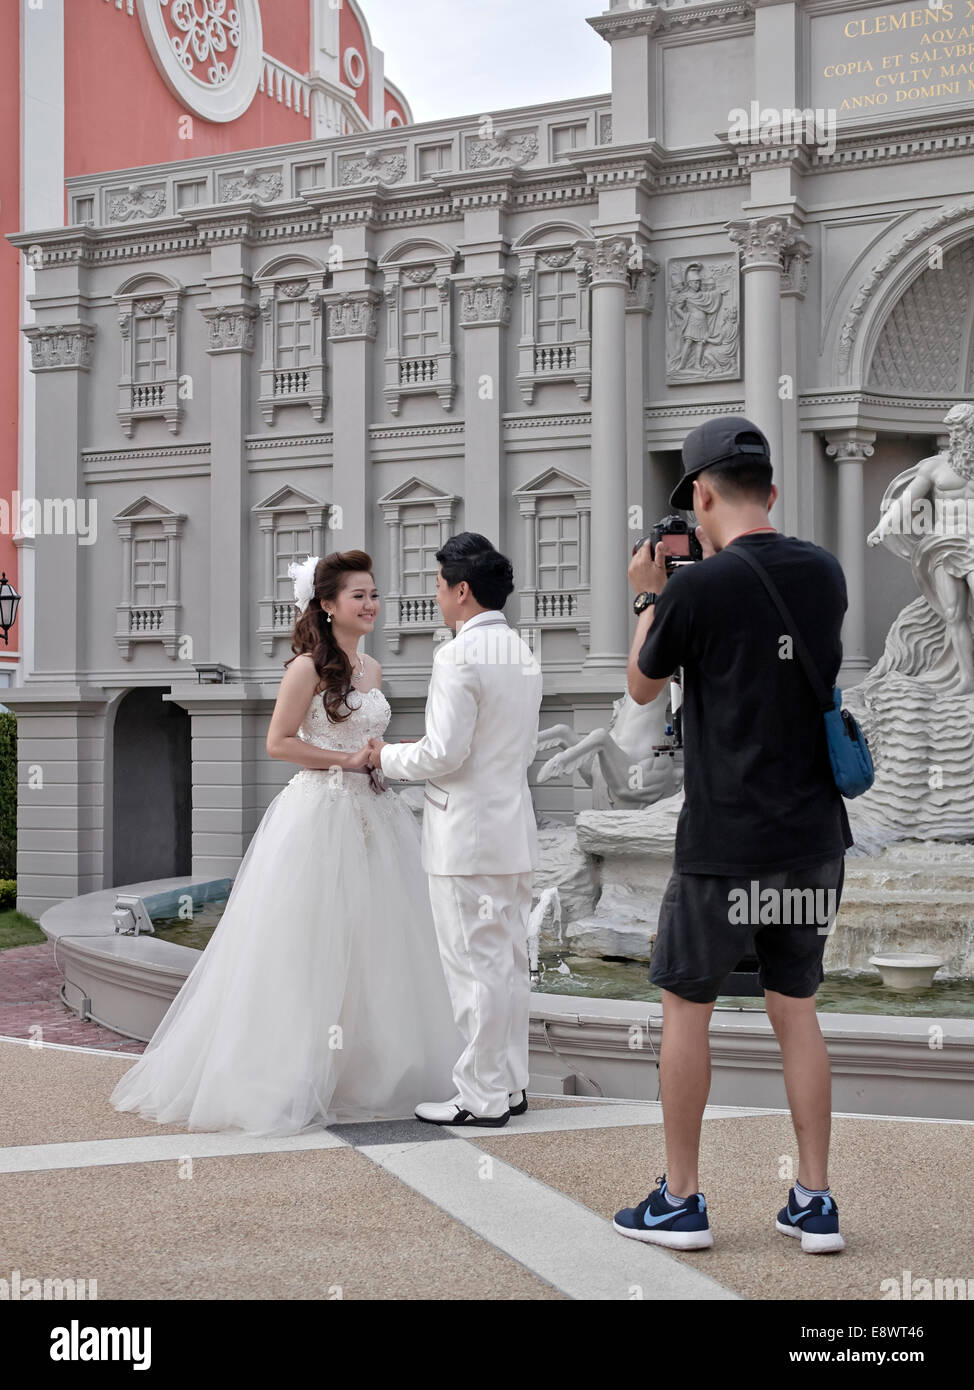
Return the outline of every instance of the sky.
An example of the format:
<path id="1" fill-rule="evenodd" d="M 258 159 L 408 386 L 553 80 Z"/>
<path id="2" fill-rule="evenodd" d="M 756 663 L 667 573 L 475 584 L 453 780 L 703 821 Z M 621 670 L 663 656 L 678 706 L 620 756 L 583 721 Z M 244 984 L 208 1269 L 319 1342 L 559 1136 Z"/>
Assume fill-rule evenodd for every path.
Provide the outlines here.
<path id="1" fill-rule="evenodd" d="M 417 122 L 491 113 L 505 108 L 607 93 L 611 88 L 609 45 L 584 21 L 609 9 L 609 0 L 360 0 L 375 44 L 385 53 L 385 75 L 405 93 Z"/>

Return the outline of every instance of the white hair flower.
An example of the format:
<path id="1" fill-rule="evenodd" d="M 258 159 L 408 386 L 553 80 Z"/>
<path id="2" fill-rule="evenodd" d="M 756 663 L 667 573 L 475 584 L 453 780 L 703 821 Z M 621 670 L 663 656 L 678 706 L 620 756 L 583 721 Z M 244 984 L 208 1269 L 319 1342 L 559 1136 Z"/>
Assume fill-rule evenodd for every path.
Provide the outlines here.
<path id="1" fill-rule="evenodd" d="M 303 613 L 307 607 L 314 593 L 314 576 L 319 557 L 310 555 L 300 564 L 293 562 L 288 566 L 288 575 L 293 579 L 295 605 L 299 613 Z"/>

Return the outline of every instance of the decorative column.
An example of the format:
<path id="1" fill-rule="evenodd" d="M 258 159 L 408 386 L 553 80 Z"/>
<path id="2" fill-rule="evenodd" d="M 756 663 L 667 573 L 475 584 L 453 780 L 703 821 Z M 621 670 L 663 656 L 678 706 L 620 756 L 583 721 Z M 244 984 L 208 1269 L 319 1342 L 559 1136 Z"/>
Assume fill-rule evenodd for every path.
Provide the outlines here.
<path id="1" fill-rule="evenodd" d="M 630 270 L 626 299 L 627 507 L 638 506 L 643 521 L 630 530 L 630 546 L 634 537 L 645 533 L 650 523 L 645 514 L 646 503 L 645 486 L 647 450 L 645 411 L 648 387 L 648 358 L 647 327 L 654 303 L 654 282 L 661 267 L 647 254 L 645 246 L 637 244 L 636 251 L 630 244 L 630 258 L 637 262 Z M 587 518 L 583 512 L 584 523 L 587 530 Z"/>
<path id="2" fill-rule="evenodd" d="M 359 548 L 370 549 L 372 530 L 372 472 L 369 427 L 373 416 L 372 396 L 374 361 L 381 295 L 372 288 L 362 286 L 328 293 L 328 336 L 333 346 L 332 366 L 333 374 L 332 406 L 333 428 L 333 515 L 336 521 L 326 538 L 325 551 Z"/>
<path id="3" fill-rule="evenodd" d="M 865 561 L 867 528 L 865 520 L 864 489 L 864 463 L 874 452 L 875 432 L 851 428 L 826 434 L 827 453 L 836 460 L 838 468 L 838 558 L 845 575 L 848 598 L 848 607 L 842 630 L 843 658 L 839 684 L 855 685 L 869 668 L 865 639 Z"/>
<path id="4" fill-rule="evenodd" d="M 591 631 L 589 652 L 583 667 L 625 670 L 628 659 L 630 616 L 626 558 L 628 554 L 626 383 L 626 296 L 630 286 L 629 271 L 630 241 L 624 237 L 600 238 L 594 245 L 576 244 L 580 283 L 591 285 L 592 315 L 591 534 Z"/>
<path id="5" fill-rule="evenodd" d="M 507 487 L 503 430 L 506 331 L 511 319 L 513 278 L 502 271 L 457 277 L 460 324 L 465 333 L 463 394 L 465 414 L 465 526 L 485 535 L 504 551 L 504 508 L 509 491 Z M 498 253 L 492 249 L 491 256 L 496 259 Z"/>
<path id="6" fill-rule="evenodd" d="M 63 322 L 36 325 L 23 330 L 29 342 L 36 394 L 35 441 L 37 498 L 87 499 L 81 465 L 84 417 L 95 327 L 87 322 Z M 86 669 L 87 659 L 81 647 L 86 626 L 84 611 L 86 585 L 78 534 L 69 529 L 47 531 L 33 521 L 24 528 L 33 537 L 35 559 L 34 592 L 26 592 L 20 622 L 33 628 L 35 676 L 43 680 L 49 671 L 61 676 Z M 34 309 L 42 313 L 43 301 L 38 298 Z"/>
<path id="7" fill-rule="evenodd" d="M 780 400 L 783 433 L 780 465 L 775 460 L 779 498 L 772 510 L 772 521 L 788 534 L 797 536 L 800 531 L 799 461 L 800 435 L 798 392 L 799 384 L 799 344 L 801 324 L 801 307 L 807 290 L 809 265 L 812 247 L 808 241 L 800 237 L 784 252 L 780 284 L 782 329 L 781 376 L 785 379 Z"/>
<path id="8" fill-rule="evenodd" d="M 211 294 L 211 304 L 199 308 L 206 325 L 206 351 L 210 360 L 210 543 L 212 571 L 209 595 L 209 632 L 206 652 L 194 643 L 193 660 L 220 663 L 230 671 L 226 683 L 212 686 L 176 681 L 167 699 L 187 710 L 191 719 L 193 804 L 192 817 L 192 873 L 232 877 L 249 843 L 261 798 L 250 758 L 255 732 L 251 701 L 253 689 L 242 682 L 241 674 L 251 663 L 258 639 L 250 606 L 251 517 L 244 439 L 250 407 L 249 386 L 258 307 L 246 299 L 252 283 L 246 267 L 254 215 L 238 213 L 208 230 L 211 238 L 211 273 L 204 277 Z"/>
<path id="9" fill-rule="evenodd" d="M 232 300 L 200 308 L 207 325 L 207 353 L 210 358 L 210 551 L 215 563 L 209 598 L 210 627 L 207 653 L 195 646 L 193 659 L 219 662 L 237 674 L 249 664 L 250 629 L 254 626 L 248 610 L 250 518 L 244 443 L 248 408 L 249 359 L 253 348 L 257 308 L 243 301 L 247 280 L 241 268 L 234 277 L 221 274 L 210 287 L 214 297 L 230 292 Z M 243 248 L 238 245 L 229 249 L 241 255 Z"/>
<path id="10" fill-rule="evenodd" d="M 103 689 L 81 683 L 92 659 L 86 645 L 89 557 L 86 565 L 77 527 L 45 526 L 43 517 L 16 509 L 10 521 L 23 526 L 21 543 L 36 556 L 36 564 L 20 579 L 23 595 L 19 623 L 25 649 L 29 627 L 34 654 L 23 684 L 4 690 L 3 700 L 18 720 L 17 908 L 36 917 L 56 902 L 102 888 L 105 857 L 103 788 L 108 697 Z M 35 266 L 34 322 L 23 330 L 29 346 L 26 357 L 32 385 L 25 395 L 25 410 L 35 401 L 32 418 L 23 420 L 25 436 L 35 440 L 29 497 L 89 504 L 81 464 L 95 326 L 83 320 L 88 307 L 79 282 L 87 267 L 83 249 L 73 247 L 61 265 L 61 252 L 42 247 Z M 35 239 L 24 232 L 20 246 L 26 252 Z M 113 543 L 99 535 L 101 545 Z"/>
<path id="11" fill-rule="evenodd" d="M 785 220 L 775 217 L 759 217 L 727 223 L 729 238 L 740 248 L 744 281 L 745 315 L 745 413 L 768 438 L 777 483 L 781 477 L 783 429 L 779 379 L 781 375 L 782 330 L 780 304 L 783 251 L 795 242 L 796 232 Z M 777 525 L 781 510 L 780 500 L 770 516 Z"/>

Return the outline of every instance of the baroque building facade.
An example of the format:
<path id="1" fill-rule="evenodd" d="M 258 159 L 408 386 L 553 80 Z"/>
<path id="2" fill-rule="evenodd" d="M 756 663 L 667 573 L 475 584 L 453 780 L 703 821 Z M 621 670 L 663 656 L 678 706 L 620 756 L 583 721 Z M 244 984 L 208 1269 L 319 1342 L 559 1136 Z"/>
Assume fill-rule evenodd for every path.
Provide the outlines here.
<path id="1" fill-rule="evenodd" d="M 182 159 L 406 125 L 413 120 L 410 104 L 385 74 L 384 54 L 373 44 L 367 20 L 357 0 L 194 0 L 7 0 L 0 8 L 0 106 L 3 118 L 4 158 L 0 165 L 0 234 L 68 224 L 66 180 L 95 171 L 152 166 Z M 8 370 L 0 379 L 0 494 L 9 508 L 0 519 L 0 569 L 25 593 L 33 584 L 33 557 L 31 527 L 22 525 L 18 500 L 34 497 L 34 380 L 19 340 L 21 325 L 31 322 L 32 268 L 9 243 L 0 244 L 0 348 L 6 361 L 21 361 L 21 371 Z M 106 221 L 117 226 L 154 216 L 162 207 L 158 186 L 135 179 L 114 189 L 105 210 Z M 19 667 L 32 668 L 31 626 L 16 622 L 0 652 L 0 689 L 18 683 Z M 192 200 L 199 185 L 189 183 L 180 191 L 180 207 Z M 74 220 L 87 218 L 84 202 L 69 209 Z"/>
<path id="2" fill-rule="evenodd" d="M 840 557 L 850 587 L 841 682 L 851 686 L 878 656 L 892 616 L 915 595 L 891 556 L 864 547 L 888 481 L 937 447 L 947 409 L 974 393 L 974 81 L 883 84 L 911 55 L 974 45 L 974 22 L 959 13 L 845 0 L 745 0 L 639 6 L 624 0 L 589 21 L 613 48 L 613 91 L 599 96 L 68 179 L 68 225 L 30 228 L 11 239 L 35 267 L 30 342 L 38 496 L 96 503 L 96 539 L 37 530 L 34 584 L 26 595 L 34 660 L 7 702 L 18 711 L 21 741 L 20 904 L 31 913 L 80 892 L 172 873 L 233 874 L 267 803 L 291 770 L 265 758 L 264 738 L 294 620 L 287 564 L 308 554 L 362 546 L 372 554 L 383 607 L 372 643 L 394 711 L 389 737 L 418 735 L 440 617 L 433 598 L 437 547 L 458 529 L 483 531 L 514 560 L 516 587 L 505 612 L 529 640 L 545 672 L 543 723 L 570 723 L 580 735 L 606 723 L 624 682 L 633 619 L 625 570 L 633 541 L 666 512 L 687 432 L 716 413 L 747 413 L 771 438 L 781 495 L 772 518 L 781 530 L 823 543 Z M 565 780 L 535 787 L 538 811 L 564 820 L 588 803 L 589 789 Z M 143 191 L 121 222 L 113 211 L 134 185 Z"/>

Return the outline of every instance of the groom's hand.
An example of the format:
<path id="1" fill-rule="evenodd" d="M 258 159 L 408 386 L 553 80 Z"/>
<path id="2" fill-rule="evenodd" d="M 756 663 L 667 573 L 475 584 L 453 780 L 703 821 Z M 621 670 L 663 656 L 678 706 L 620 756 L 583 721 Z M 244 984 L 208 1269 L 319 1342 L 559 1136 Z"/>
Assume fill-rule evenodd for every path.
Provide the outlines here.
<path id="1" fill-rule="evenodd" d="M 373 737 L 368 740 L 368 745 L 370 750 L 369 761 L 370 766 L 381 770 L 381 750 L 385 745 L 385 741 L 377 737 Z"/>

